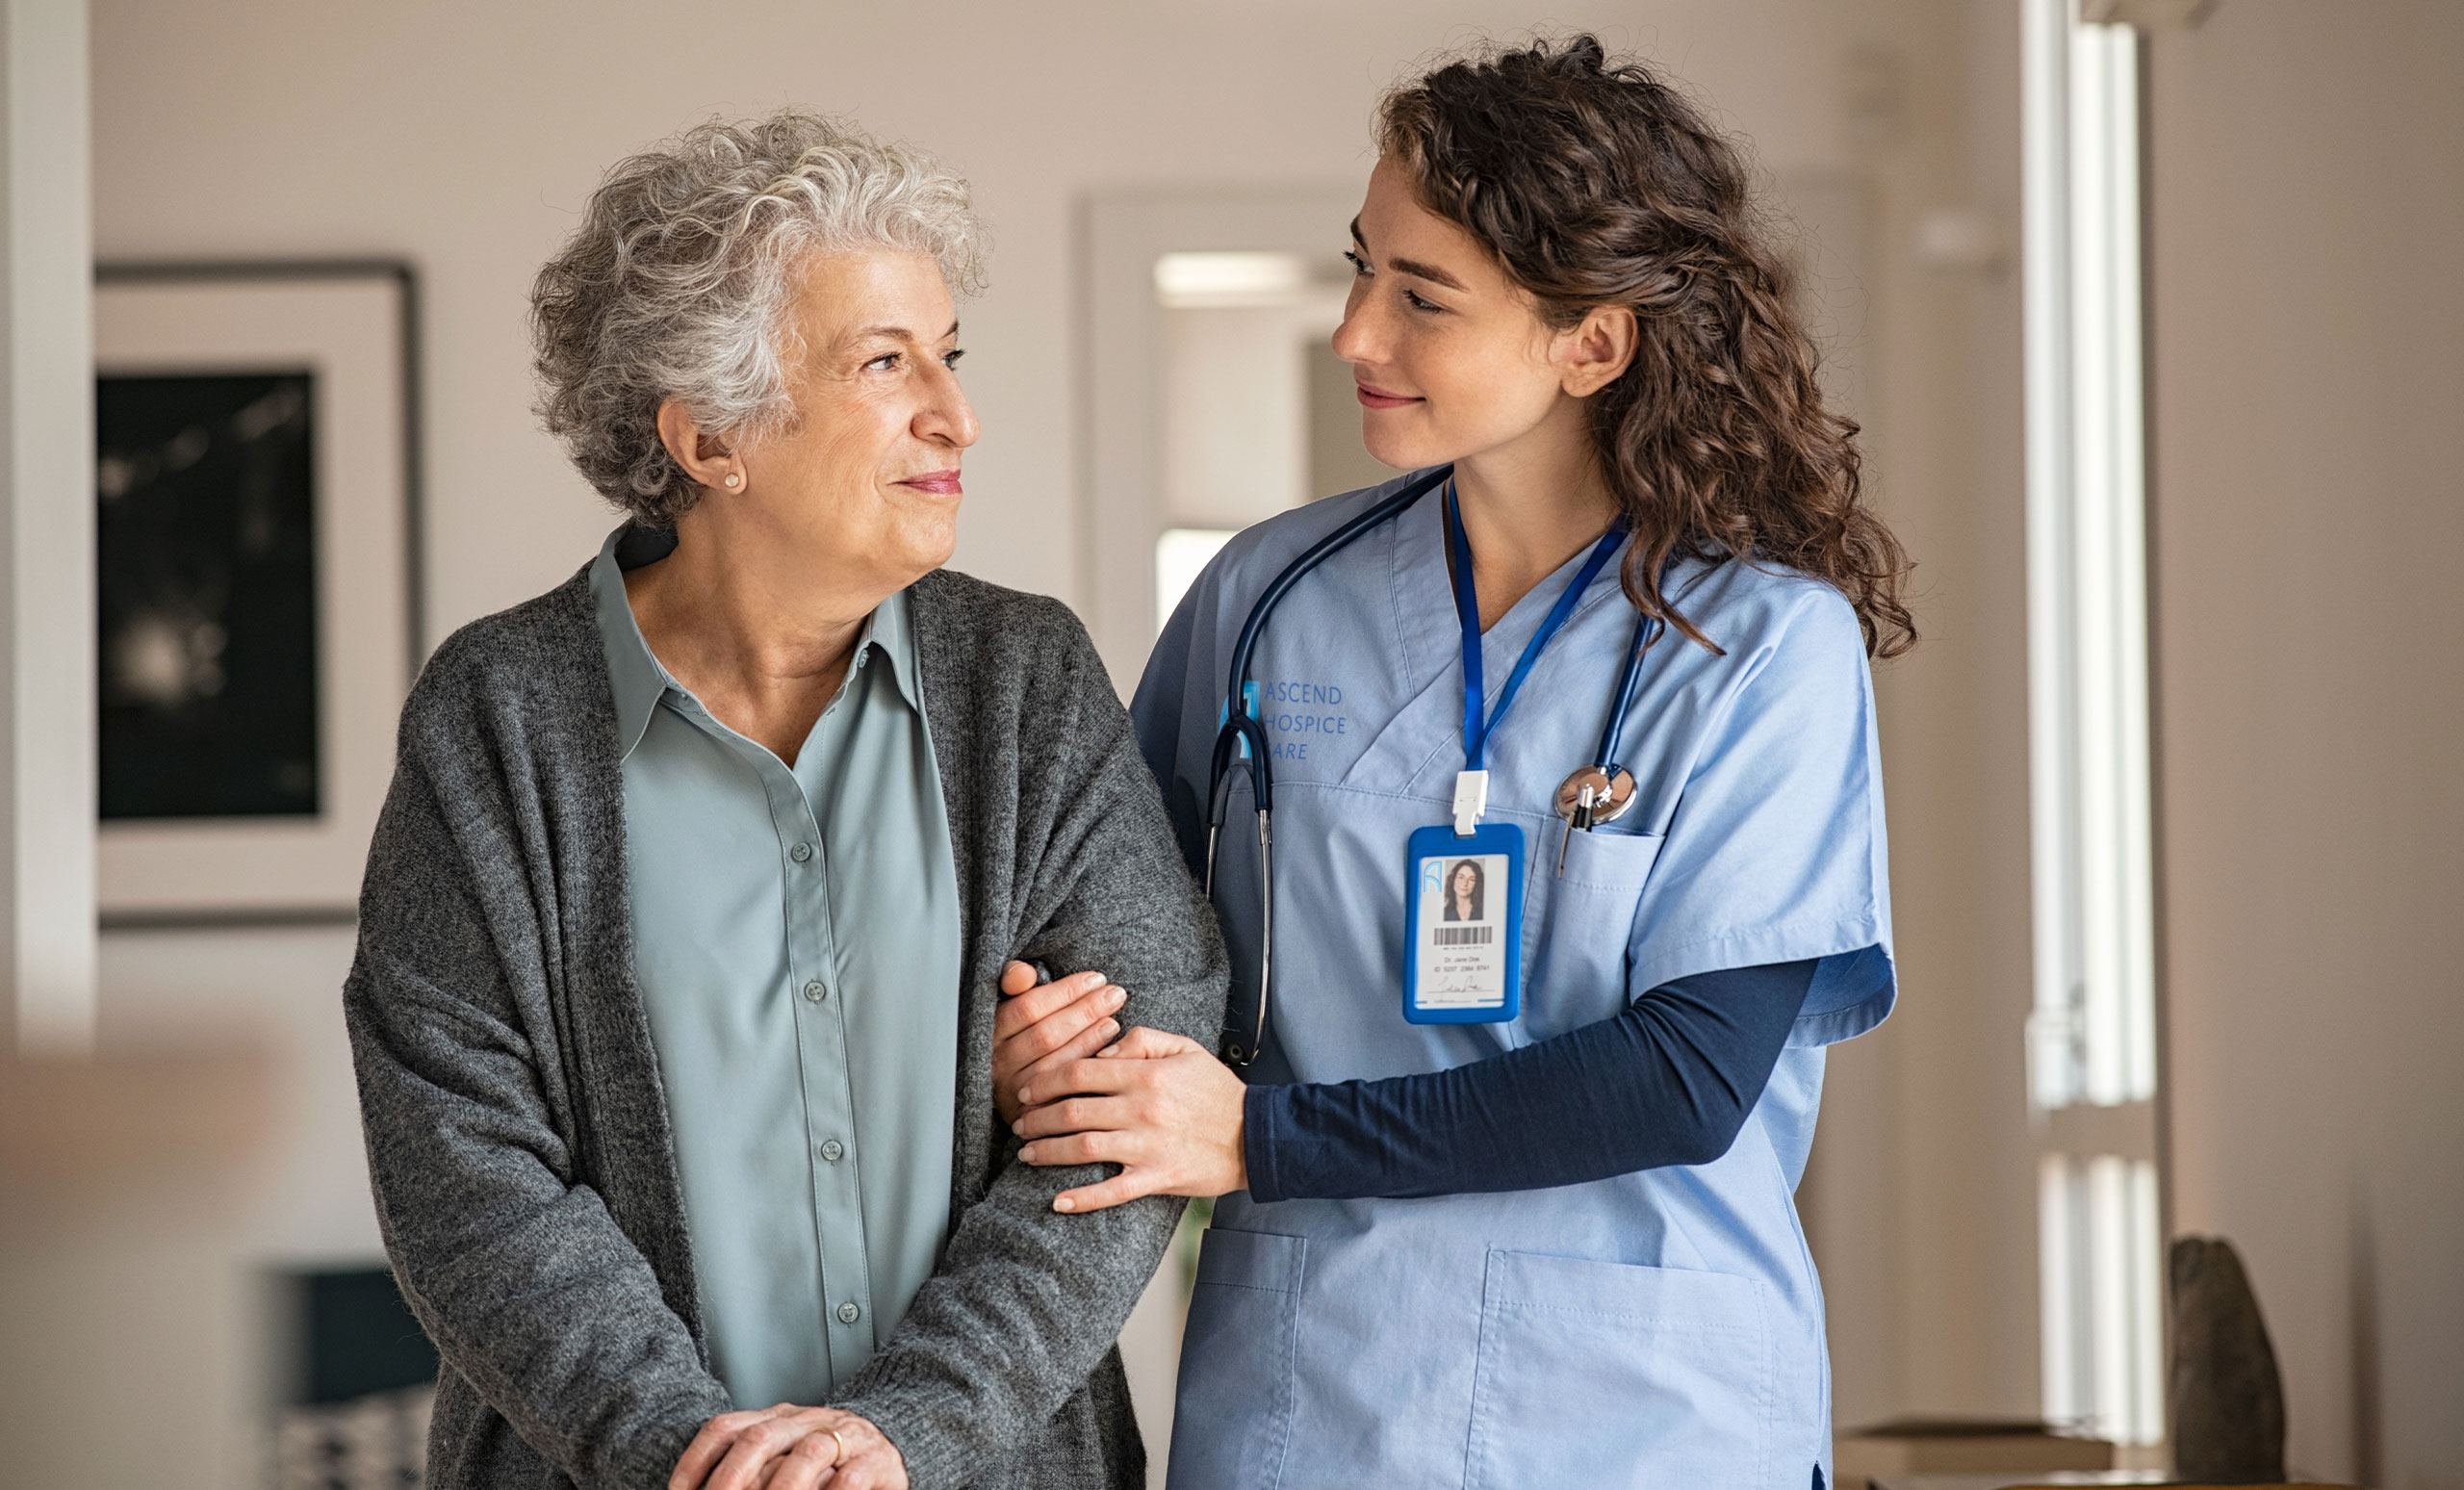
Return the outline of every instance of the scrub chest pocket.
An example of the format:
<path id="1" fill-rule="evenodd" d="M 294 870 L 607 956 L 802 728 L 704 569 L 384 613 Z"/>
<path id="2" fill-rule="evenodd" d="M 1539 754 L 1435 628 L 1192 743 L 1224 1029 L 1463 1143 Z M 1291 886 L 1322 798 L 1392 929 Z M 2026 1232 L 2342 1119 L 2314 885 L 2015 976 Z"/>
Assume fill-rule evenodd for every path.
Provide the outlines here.
<path id="1" fill-rule="evenodd" d="M 1521 1034 L 1532 1043 L 1623 1014 L 1637 990 L 1628 988 L 1629 955 L 1632 928 L 1646 886 L 1665 837 L 1603 830 L 1572 831 L 1556 827 L 1571 835 L 1562 842 L 1564 875 L 1555 872 L 1561 845 L 1553 832 L 1534 848 L 1529 874 L 1533 913 L 1525 922 L 1531 952 L 1527 991 L 1521 1014 Z"/>

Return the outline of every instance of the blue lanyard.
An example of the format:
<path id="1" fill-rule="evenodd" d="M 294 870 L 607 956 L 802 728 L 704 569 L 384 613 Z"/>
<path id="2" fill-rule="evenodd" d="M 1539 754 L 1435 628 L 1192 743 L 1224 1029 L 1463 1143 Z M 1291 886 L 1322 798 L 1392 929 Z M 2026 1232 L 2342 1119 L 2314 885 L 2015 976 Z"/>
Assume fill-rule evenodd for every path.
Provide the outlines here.
<path id="1" fill-rule="evenodd" d="M 1465 701 L 1463 732 L 1467 772 L 1483 772 L 1486 737 L 1499 727 L 1542 651 L 1569 618 L 1575 606 L 1626 534 L 1628 525 L 1622 514 L 1596 544 L 1582 568 L 1564 590 L 1512 669 L 1493 713 L 1485 711 L 1480 625 L 1472 556 L 1459 518 L 1453 488 L 1450 481 L 1444 504 L 1447 535 L 1453 561 L 1452 587 L 1460 627 Z"/>

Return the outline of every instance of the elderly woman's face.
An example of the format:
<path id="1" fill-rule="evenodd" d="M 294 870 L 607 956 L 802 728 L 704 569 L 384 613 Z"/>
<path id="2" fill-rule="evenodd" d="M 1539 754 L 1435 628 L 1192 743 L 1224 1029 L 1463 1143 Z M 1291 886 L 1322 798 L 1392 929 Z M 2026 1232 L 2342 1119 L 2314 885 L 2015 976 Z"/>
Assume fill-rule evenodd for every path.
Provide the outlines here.
<path id="1" fill-rule="evenodd" d="M 743 451 L 747 500 L 767 505 L 770 522 L 800 547 L 870 570 L 879 588 L 894 591 L 946 562 L 955 545 L 962 452 L 978 439 L 978 424 L 953 370 L 959 354 L 954 305 L 936 261 L 930 255 L 870 250 L 818 256 L 805 270 L 789 315 L 804 356 L 789 377 L 798 417 L 793 429 L 757 442 Z"/>

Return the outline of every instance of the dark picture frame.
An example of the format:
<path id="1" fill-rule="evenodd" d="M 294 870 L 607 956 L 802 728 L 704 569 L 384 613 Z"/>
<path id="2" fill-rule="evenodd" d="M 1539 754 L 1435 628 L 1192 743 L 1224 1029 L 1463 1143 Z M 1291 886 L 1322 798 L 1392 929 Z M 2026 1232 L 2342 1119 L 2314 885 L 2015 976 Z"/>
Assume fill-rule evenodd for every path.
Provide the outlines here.
<path id="1" fill-rule="evenodd" d="M 391 772 L 394 717 L 424 654 L 418 276 L 400 259 L 113 262 L 96 267 L 100 745 L 99 913 L 103 928 L 349 922 L 369 836 Z"/>

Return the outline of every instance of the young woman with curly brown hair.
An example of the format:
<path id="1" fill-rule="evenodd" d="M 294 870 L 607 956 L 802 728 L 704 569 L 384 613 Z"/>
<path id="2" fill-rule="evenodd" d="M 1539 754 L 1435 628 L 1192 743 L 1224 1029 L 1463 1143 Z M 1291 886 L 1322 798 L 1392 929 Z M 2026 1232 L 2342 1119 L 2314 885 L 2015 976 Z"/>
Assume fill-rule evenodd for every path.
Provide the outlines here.
<path id="1" fill-rule="evenodd" d="M 1160 640 L 1133 710 L 1193 867 L 1207 867 L 1235 970 L 1233 1040 L 1262 1047 L 1240 1071 L 1187 1040 L 1138 1029 L 1106 1055 L 1030 1070 L 1020 1084 L 1026 1162 L 1123 1167 L 1056 1204 L 1088 1211 L 1151 1193 L 1223 1195 L 1205 1237 L 1182 1365 L 1170 1470 L 1173 1486 L 1499 1485 L 1819 1488 L 1829 1462 L 1829 1382 L 1820 1291 L 1790 1198 L 1810 1146 L 1827 1044 L 1873 1028 L 1894 1001 L 1882 800 L 1868 661 L 1912 644 L 1901 550 L 1861 498 L 1855 424 L 1824 404 L 1784 257 L 1765 235 L 1737 148 L 1655 72 L 1580 38 L 1454 59 L 1389 94 L 1378 116 L 1379 156 L 1348 245 L 1357 277 L 1334 347 L 1353 367 L 1370 451 L 1413 475 L 1291 512 L 1242 534 L 1193 588 Z M 1450 867 L 1478 861 L 1487 887 L 1481 927 L 1441 914 Z M 1250 831 L 1260 764 L 1272 772 L 1271 874 Z M 1257 728 L 1234 727 L 1253 759 L 1215 745 L 1234 689 Z M 1271 879 L 1271 1015 L 1257 1038 Z M 1351 541 L 1296 568 L 1296 559 L 1358 520 Z"/>

